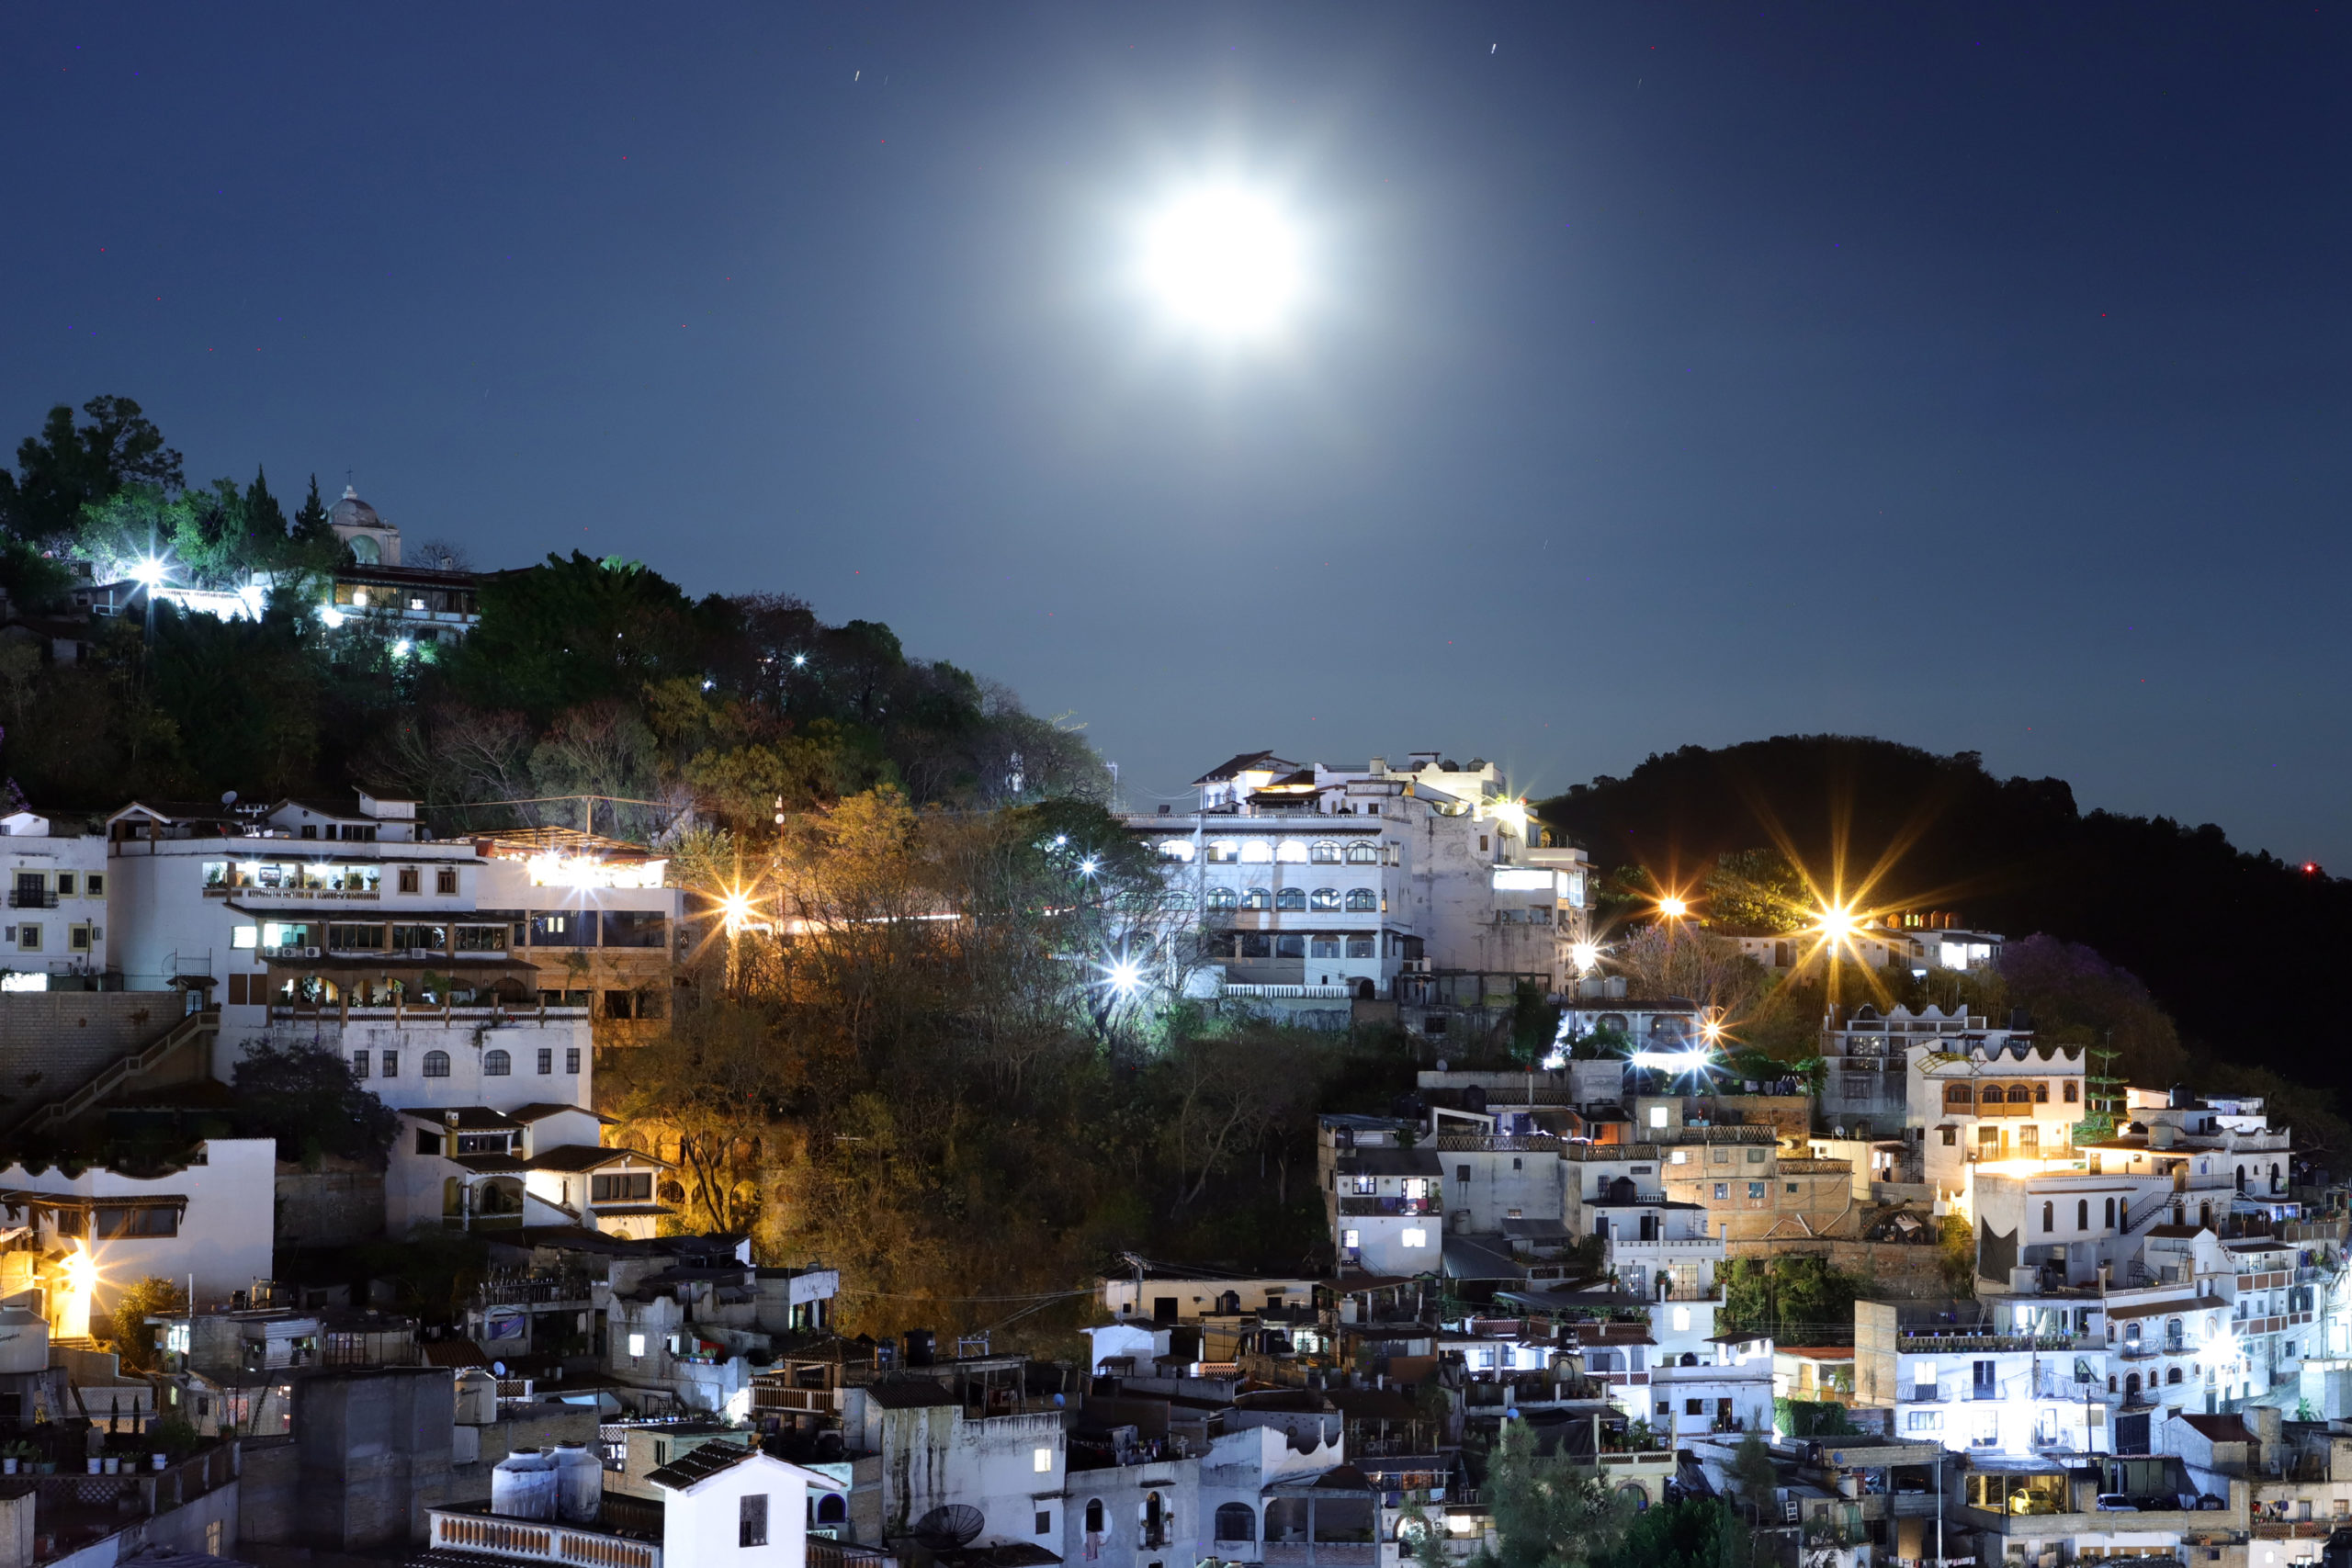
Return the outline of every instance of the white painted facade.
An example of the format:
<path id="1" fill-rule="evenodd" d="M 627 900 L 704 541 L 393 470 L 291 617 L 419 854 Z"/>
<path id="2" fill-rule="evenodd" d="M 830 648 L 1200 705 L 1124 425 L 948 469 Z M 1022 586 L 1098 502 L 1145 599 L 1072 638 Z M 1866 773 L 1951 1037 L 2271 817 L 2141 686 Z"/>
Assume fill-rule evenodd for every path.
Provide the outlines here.
<path id="1" fill-rule="evenodd" d="M 69 1177 L 53 1166 L 33 1174 L 18 1164 L 0 1170 L 0 1213 L 8 1226 L 31 1225 L 35 1250 L 0 1253 L 0 1276 L 13 1291 L 37 1287 L 47 1292 L 53 1331 L 62 1337 L 86 1334 L 88 1306 L 109 1306 L 125 1287 L 153 1275 L 193 1285 L 198 1302 L 219 1302 L 271 1276 L 277 1151 L 270 1139 L 211 1139 L 199 1144 L 197 1163 L 156 1178 L 135 1178 L 98 1166 Z M 85 1251 L 93 1267 L 86 1293 L 71 1289 L 69 1271 L 39 1261 L 45 1253 L 61 1258 Z M 67 1201 L 78 1218 L 37 1205 L 40 1195 Z M 14 1265 L 20 1258 L 40 1269 L 37 1278 Z M 90 1297 L 77 1304 L 69 1299 L 79 1292 Z M 78 1311 L 81 1326 L 65 1321 Z"/>
<path id="2" fill-rule="evenodd" d="M 0 883 L 8 892 L 5 928 L 0 928 L 0 989 L 52 989 L 62 978 L 101 976 L 109 969 L 107 844 L 103 836 L 54 834 L 51 819 L 28 811 L 0 817 Z"/>

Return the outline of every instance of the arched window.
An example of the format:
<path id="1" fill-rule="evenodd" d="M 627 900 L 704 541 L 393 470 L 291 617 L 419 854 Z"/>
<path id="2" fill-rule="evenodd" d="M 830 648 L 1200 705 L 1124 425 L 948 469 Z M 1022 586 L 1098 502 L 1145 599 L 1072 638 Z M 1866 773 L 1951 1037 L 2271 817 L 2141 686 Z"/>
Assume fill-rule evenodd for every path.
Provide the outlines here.
<path id="1" fill-rule="evenodd" d="M 2166 1375 L 2166 1383 L 2171 1384 L 2179 1384 L 2182 1381 L 2182 1370 L 2176 1366 L 2169 1369 Z"/>
<path id="2" fill-rule="evenodd" d="M 2142 1379 L 2140 1374 L 2135 1371 L 2126 1375 L 2124 1393 L 2127 1402 L 2137 1399 L 2142 1390 Z"/>
<path id="3" fill-rule="evenodd" d="M 815 1507 L 815 1522 L 821 1526 L 846 1523 L 846 1501 L 843 1494 L 829 1492 L 817 1496 Z"/>
<path id="4" fill-rule="evenodd" d="M 1309 859 L 1315 864 L 1336 864 L 1341 863 L 1341 848 L 1338 843 L 1330 841 L 1317 841 L 1311 846 Z M 1230 1539 L 1250 1539 L 1245 1537 Z"/>
<path id="5" fill-rule="evenodd" d="M 1219 1541 L 1250 1542 L 1256 1540 L 1256 1518 L 1254 1511 L 1248 1504 L 1227 1503 L 1218 1506 L 1215 1518 L 1215 1539 Z"/>
<path id="6" fill-rule="evenodd" d="M 2047 1201 L 2042 1204 L 2041 1222 L 2041 1228 L 2044 1234 L 2051 1234 L 2054 1229 L 2054 1204 Z"/>
<path id="7" fill-rule="evenodd" d="M 1239 860 L 1239 847 L 1238 841 L 1227 840 L 1211 840 L 1207 846 L 1207 861 L 1212 863 L 1230 863 Z"/>
<path id="8" fill-rule="evenodd" d="M 2039 1081 L 2033 1087 L 2033 1102 L 2038 1104 L 2049 1102 L 2049 1084 L 2045 1081 Z"/>
<path id="9" fill-rule="evenodd" d="M 1277 910 L 1288 912 L 1304 912 L 1307 905 L 1306 890 L 1295 887 L 1286 887 L 1276 893 L 1274 902 Z"/>
<path id="10" fill-rule="evenodd" d="M 2089 1228 L 2089 1211 L 2087 1199 L 2078 1200 L 2077 1230 L 2086 1232 Z"/>
<path id="11" fill-rule="evenodd" d="M 2070 1104 L 2077 1102 L 2079 1098 L 2079 1086 L 2075 1080 L 2067 1080 L 2064 1086 L 2064 1101 Z"/>
<path id="12" fill-rule="evenodd" d="M 1340 891 L 1333 888 L 1317 888 L 1312 893 L 1309 899 L 1309 907 L 1316 911 L 1326 912 L 1339 911 L 1341 906 Z"/>
<path id="13" fill-rule="evenodd" d="M 1350 844 L 1345 852 L 1346 863 L 1352 864 L 1375 864 L 1380 863 L 1380 851 L 1378 845 L 1369 842 Z"/>
<path id="14" fill-rule="evenodd" d="M 2033 1087 L 2024 1084 L 2016 1084 L 2009 1089 L 2007 1096 L 2008 1102 L 2014 1105 L 2033 1103 Z"/>
<path id="15" fill-rule="evenodd" d="M 1268 1503 L 1265 1517 L 1265 1539 L 1270 1542 L 1306 1543 L 1308 1538 L 1308 1503 L 1305 1498 L 1279 1497 Z"/>
<path id="16" fill-rule="evenodd" d="M 1274 858 L 1271 844 L 1263 840 L 1252 840 L 1243 842 L 1240 852 L 1240 860 L 1246 863 L 1269 863 Z"/>
<path id="17" fill-rule="evenodd" d="M 422 1076 L 428 1077 L 448 1077 L 451 1070 L 450 1058 L 447 1052 L 436 1049 L 426 1052 L 423 1059 Z"/>
<path id="18" fill-rule="evenodd" d="M 1221 910 L 1229 911 L 1235 909 L 1238 903 L 1238 892 L 1229 887 L 1214 887 L 1207 890 L 1206 898 L 1206 908 L 1211 910 Z"/>
<path id="19" fill-rule="evenodd" d="M 1376 894 L 1371 889 L 1357 888 L 1349 890 L 1345 897 L 1345 908 L 1351 912 L 1377 912 L 1379 905 Z"/>
<path id="20" fill-rule="evenodd" d="M 1092 1536 L 1099 1536 L 1104 1531 L 1105 1513 L 1103 1503 L 1099 1499 L 1089 1499 L 1084 1511 L 1084 1529 L 1086 1533 Z"/>
<path id="21" fill-rule="evenodd" d="M 2137 1348 L 2142 1338 L 2143 1325 L 2135 1320 L 2127 1324 L 2124 1332 L 2124 1342 L 2127 1348 Z"/>
<path id="22" fill-rule="evenodd" d="M 509 1053 L 503 1049 L 492 1049 L 484 1053 L 482 1066 L 483 1076 L 490 1077 L 508 1076 L 511 1072 L 511 1058 Z"/>
<path id="23" fill-rule="evenodd" d="M 1189 863 L 1194 858 L 1194 847 L 1188 839 L 1172 839 L 1163 841 L 1159 847 L 1159 852 L 1162 858 L 1172 861 Z"/>
<path id="24" fill-rule="evenodd" d="M 2112 1196 L 2105 1200 L 2104 1221 L 2106 1228 L 2111 1230 L 2115 1228 L 2117 1222 L 2116 1201 Z"/>
<path id="25" fill-rule="evenodd" d="M 1266 910 L 1272 908 L 1272 895 L 1269 889 L 1260 886 L 1247 889 L 1241 897 L 1241 908 L 1252 910 Z"/>
<path id="26" fill-rule="evenodd" d="M 2183 1322 L 2178 1316 L 2167 1318 L 2165 1328 L 2165 1348 L 2171 1352 L 2179 1352 L 2184 1346 Z"/>
<path id="27" fill-rule="evenodd" d="M 1966 1110 L 1973 1107 L 1973 1096 L 1972 1088 L 1968 1083 L 1949 1083 L 1944 1089 L 1944 1102 L 1947 1109 L 1955 1110 Z"/>

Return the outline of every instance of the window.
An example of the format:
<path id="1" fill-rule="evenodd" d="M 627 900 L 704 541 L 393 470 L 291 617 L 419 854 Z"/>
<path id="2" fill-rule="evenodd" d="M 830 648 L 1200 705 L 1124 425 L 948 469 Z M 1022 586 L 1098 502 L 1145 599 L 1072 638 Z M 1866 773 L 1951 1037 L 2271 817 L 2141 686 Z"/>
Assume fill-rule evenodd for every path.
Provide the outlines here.
<path id="1" fill-rule="evenodd" d="M 1423 1248 L 1428 1246 L 1427 1230 L 1420 1228 L 1407 1228 L 1400 1233 L 1400 1246 L 1407 1248 Z"/>
<path id="2" fill-rule="evenodd" d="M 1973 1099 L 1971 1086 L 1965 1083 L 1953 1083 L 1946 1086 L 1944 1092 L 1944 1104 L 1948 1109 L 1967 1110 L 1973 1106 Z"/>
<path id="3" fill-rule="evenodd" d="M 565 1056 L 565 1073 L 576 1075 L 581 1069 L 581 1050 L 576 1047 L 566 1048 Z"/>
<path id="4" fill-rule="evenodd" d="M 1254 1541 L 1256 1538 L 1256 1519 L 1254 1511 L 1248 1504 L 1228 1503 L 1219 1506 L 1215 1516 L 1215 1539 L 1220 1541 L 1243 1542 Z"/>
<path id="5" fill-rule="evenodd" d="M 1672 1309 L 1672 1320 L 1674 1329 L 1679 1332 L 1688 1331 L 1691 1325 L 1691 1315 L 1690 1307 L 1678 1305 Z"/>
<path id="6" fill-rule="evenodd" d="M 1312 845 L 1308 858 L 1313 864 L 1336 864 L 1341 863 L 1341 846 L 1332 841 L 1318 841 Z"/>
<path id="7" fill-rule="evenodd" d="M 1717 1182 L 1714 1186 L 1713 1196 L 1716 1201 L 1728 1201 L 1728 1183 Z"/>
<path id="8" fill-rule="evenodd" d="M 1315 889 L 1309 897 L 1309 908 L 1319 912 L 1335 912 L 1341 908 L 1341 897 L 1338 889 L 1327 888 Z"/>
<path id="9" fill-rule="evenodd" d="M 57 886 L 56 890 L 61 897 L 76 895 L 77 874 L 71 872 L 59 872 L 57 875 Z"/>
<path id="10" fill-rule="evenodd" d="M 42 949 L 41 926 L 38 923 L 22 923 L 17 928 L 19 950 L 25 952 L 39 952 Z"/>
<path id="11" fill-rule="evenodd" d="M 1346 957 L 1369 959 L 1374 957 L 1374 939 L 1367 934 L 1348 937 Z"/>
<path id="12" fill-rule="evenodd" d="M 1799 1190 L 1798 1183 L 1791 1182 L 1786 1184 L 1786 1190 L 1789 1195 L 1796 1195 Z"/>
<path id="13" fill-rule="evenodd" d="M 616 1174 L 598 1174 L 591 1177 L 591 1201 L 598 1203 L 652 1202 L 652 1174 L 649 1172 L 624 1172 Z"/>
<path id="14" fill-rule="evenodd" d="M 94 927 L 85 923 L 79 923 L 69 927 L 68 945 L 71 952 L 86 953 L 92 950 Z"/>
<path id="15" fill-rule="evenodd" d="M 1279 845 L 1274 858 L 1282 863 L 1306 863 L 1310 857 L 1310 849 L 1306 843 L 1293 840 L 1283 840 Z"/>
<path id="16" fill-rule="evenodd" d="M 422 1067 L 422 1076 L 428 1078 L 441 1077 L 445 1078 L 450 1076 L 450 1057 L 447 1052 L 435 1049 L 424 1054 Z"/>
<path id="17" fill-rule="evenodd" d="M 1304 935 L 1278 935 L 1274 942 L 1274 955 L 1279 958 L 1304 958 L 1306 954 L 1306 939 Z"/>
<path id="18" fill-rule="evenodd" d="M 232 933 L 232 949 L 249 951 L 254 950 L 258 946 L 259 928 L 250 924 L 234 927 Z"/>
<path id="19" fill-rule="evenodd" d="M 634 1359 L 641 1359 L 645 1352 L 646 1340 L 643 1333 L 630 1333 L 628 1337 L 628 1348 L 629 1356 Z"/>
<path id="20" fill-rule="evenodd" d="M 553 1048 L 541 1048 L 537 1051 L 537 1071 L 542 1075 L 550 1075 L 553 1070 Z"/>
<path id="21" fill-rule="evenodd" d="M 1380 851 L 1377 845 L 1371 843 L 1357 843 L 1348 846 L 1345 854 L 1346 863 L 1352 864 L 1370 864 L 1380 863 Z"/>
<path id="22" fill-rule="evenodd" d="M 1288 912 L 1305 912 L 1307 906 L 1307 894 L 1306 889 L 1286 886 L 1275 895 L 1275 907 L 1278 911 Z"/>
<path id="23" fill-rule="evenodd" d="M 2049 1086 L 2046 1081 L 2038 1081 L 2033 1087 L 2033 1103 L 2046 1103 L 2050 1100 Z"/>
<path id="24" fill-rule="evenodd" d="M 2064 1102 L 2071 1104 L 2078 1101 L 2079 1087 L 2075 1081 L 2069 1080 L 2064 1086 Z"/>
<path id="25" fill-rule="evenodd" d="M 1272 846 L 1263 840 L 1254 840 L 1242 843 L 1239 858 L 1244 863 L 1265 863 L 1273 860 Z"/>
<path id="26" fill-rule="evenodd" d="M 1344 902 L 1346 909 L 1351 912 L 1377 912 L 1379 908 L 1379 898 L 1373 889 L 1356 888 L 1346 892 Z"/>
<path id="27" fill-rule="evenodd" d="M 351 1076 L 356 1079 L 364 1079 L 369 1077 L 370 1053 L 365 1049 L 353 1051 L 351 1060 Z"/>
<path id="28" fill-rule="evenodd" d="M 2054 1206 L 2052 1202 L 2045 1201 L 2041 1207 L 2041 1228 L 2043 1234 L 2051 1234 L 2054 1229 Z"/>
<path id="29" fill-rule="evenodd" d="M 594 945 L 594 921 L 591 919 L 567 912 L 552 911 L 533 914 L 529 920 L 531 944 L 537 946 L 568 947 Z"/>
<path id="30" fill-rule="evenodd" d="M 1053 1468 L 1053 1448 L 1045 1446 L 1033 1449 L 1033 1472 L 1043 1474 L 1050 1472 Z"/>
<path id="31" fill-rule="evenodd" d="M 495 953 L 508 950 L 509 928 L 503 924 L 490 925 L 458 925 L 456 929 L 456 950 L 460 953 Z"/>
<path id="32" fill-rule="evenodd" d="M 381 925 L 359 925 L 336 923 L 328 926 L 328 947 L 340 951 L 383 951 L 386 940 L 385 928 Z"/>
<path id="33" fill-rule="evenodd" d="M 1189 840 L 1181 839 L 1163 840 L 1159 846 L 1159 853 L 1163 859 L 1189 863 L 1194 857 L 1194 848 Z"/>
<path id="34" fill-rule="evenodd" d="M 511 1058 L 507 1050 L 495 1048 L 485 1052 L 482 1061 L 482 1070 L 485 1077 L 509 1076 L 511 1072 Z"/>
<path id="35" fill-rule="evenodd" d="M 398 870 L 397 891 L 401 894 L 414 895 L 420 892 L 420 870 L 414 867 L 402 867 Z"/>
<path id="36" fill-rule="evenodd" d="M 1091 1535 L 1101 1535 L 1104 1529 L 1104 1506 L 1100 1499 L 1092 1499 L 1087 1503 L 1084 1514 L 1084 1530 Z"/>
<path id="37" fill-rule="evenodd" d="M 447 928 L 437 924 L 396 924 L 390 928 L 391 948 L 398 951 L 446 952 L 448 945 Z"/>
<path id="38" fill-rule="evenodd" d="M 1747 1151 L 1747 1163 L 1753 1164 L 1763 1163 L 1765 1158 L 1765 1150 L 1752 1148 Z"/>
<path id="39" fill-rule="evenodd" d="M 1948 1147 L 1956 1145 L 1956 1128 L 1948 1125 L 1939 1128 L 1942 1145 Z"/>
<path id="40" fill-rule="evenodd" d="M 658 911 L 606 910 L 601 916 L 602 945 L 606 947 L 652 949 L 665 948 L 668 941 L 665 917 Z"/>
<path id="41" fill-rule="evenodd" d="M 436 895 L 454 896 L 458 892 L 458 874 L 455 868 L 442 868 L 436 871 Z"/>
<path id="42" fill-rule="evenodd" d="M 420 1129 L 415 1135 L 415 1153 L 421 1156 L 437 1156 L 441 1154 L 442 1139 L 440 1134 Z"/>
<path id="43" fill-rule="evenodd" d="M 390 1078 L 398 1077 L 399 1060 L 399 1053 L 394 1050 L 387 1050 L 381 1053 L 381 1077 Z"/>
<path id="44" fill-rule="evenodd" d="M 1765 1183 L 1760 1181 L 1750 1181 L 1748 1185 L 1748 1198 L 1752 1201 L 1759 1201 L 1766 1197 Z"/>
<path id="45" fill-rule="evenodd" d="M 1212 840 L 1207 847 L 1207 860 L 1212 863 L 1229 863 L 1239 860 L 1239 848 L 1238 842 L 1233 840 Z"/>
<path id="46" fill-rule="evenodd" d="M 1336 937 L 1315 936 L 1310 939 L 1309 955 L 1316 958 L 1336 958 L 1341 956 L 1340 941 Z"/>
<path id="47" fill-rule="evenodd" d="M 2087 1200 L 2078 1200 L 2077 1212 L 2077 1230 L 2086 1232 L 2089 1228 L 2089 1209 Z"/>
<path id="48" fill-rule="evenodd" d="M 1245 909 L 1261 911 L 1272 908 L 1272 893 L 1267 888 L 1261 886 L 1248 888 L 1242 896 L 1240 907 Z"/>
<path id="49" fill-rule="evenodd" d="M 105 874 L 100 873 L 89 873 L 86 879 L 86 893 L 88 897 L 97 897 L 105 895 Z"/>
<path id="50" fill-rule="evenodd" d="M 179 1233 L 179 1211 L 174 1207 L 153 1206 L 150 1207 L 97 1209 L 94 1213 L 96 1237 L 100 1239 L 176 1236 Z"/>
<path id="51" fill-rule="evenodd" d="M 1051 1511 L 1038 1511 L 1035 1517 L 1035 1533 L 1043 1536 L 1049 1534 L 1051 1529 Z"/>

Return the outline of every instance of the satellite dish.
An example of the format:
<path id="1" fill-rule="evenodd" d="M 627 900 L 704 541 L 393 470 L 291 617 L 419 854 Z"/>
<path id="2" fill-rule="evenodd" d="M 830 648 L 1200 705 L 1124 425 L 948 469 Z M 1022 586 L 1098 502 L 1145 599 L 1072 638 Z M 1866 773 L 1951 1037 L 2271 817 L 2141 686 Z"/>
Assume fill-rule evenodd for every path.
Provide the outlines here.
<path id="1" fill-rule="evenodd" d="M 919 1542 L 934 1551 L 953 1550 L 969 1544 L 985 1526 L 985 1517 L 981 1510 L 967 1505 L 943 1505 L 931 1510 L 916 1522 L 912 1533 Z"/>
<path id="2" fill-rule="evenodd" d="M 492 1369 L 495 1376 L 503 1378 L 506 1376 L 507 1370 L 504 1363 L 501 1360 L 492 1362 Z"/>
<path id="3" fill-rule="evenodd" d="M 238 798 L 238 792 L 232 789 L 223 793 L 221 796 L 221 804 L 225 807 L 233 805 Z"/>

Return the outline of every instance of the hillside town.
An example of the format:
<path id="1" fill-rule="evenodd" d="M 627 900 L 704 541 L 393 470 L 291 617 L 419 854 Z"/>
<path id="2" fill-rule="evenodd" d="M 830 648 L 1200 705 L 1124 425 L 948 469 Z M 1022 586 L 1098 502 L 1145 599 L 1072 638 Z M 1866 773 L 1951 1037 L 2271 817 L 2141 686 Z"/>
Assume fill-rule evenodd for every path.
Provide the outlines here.
<path id="1" fill-rule="evenodd" d="M 1121 935 L 1146 954 L 1110 983 L 1137 1006 L 1183 1006 L 1328 1037 L 1391 1031 L 1427 1063 L 1386 1111 L 1320 1114 L 1313 1175 L 1328 1235 L 1317 1268 L 1274 1276 L 1129 1252 L 1072 1286 L 1079 1332 L 865 1331 L 840 1268 L 699 1224 L 673 1155 L 618 1137 L 596 1078 L 732 974 L 739 942 L 795 940 L 780 913 L 688 886 L 664 845 L 574 827 L 435 832 L 429 807 L 389 794 L 204 802 L 132 798 L 88 818 L 25 808 L 0 820 L 8 901 L 0 1027 L 6 1060 L 0 1358 L 0 1563 L 106 1563 L 173 1551 L 282 1562 L 901 1564 L 909 1568 L 1458 1563 L 1497 1542 L 1500 1456 L 1516 1441 L 1633 1511 L 1715 1498 L 1783 1568 L 1970 1562 L 2052 1568 L 2119 1557 L 2255 1568 L 2313 1561 L 2352 1514 L 2352 1297 L 2343 1289 L 2352 1190 L 2296 1144 L 2289 1107 L 2115 1079 L 2086 1047 L 2038 1041 L 2032 1017 L 1869 1001 L 1871 976 L 1963 975 L 1999 964 L 2005 939 L 1938 911 L 1858 919 L 1832 932 L 1858 983 L 1821 1018 L 1814 1061 L 1758 1067 L 1704 998 L 1643 992 L 1617 963 L 1590 858 L 1538 821 L 1494 763 L 1418 751 L 1340 768 L 1255 750 L 1201 774 L 1193 803 L 1117 819 L 1162 886 Z M 465 636 L 471 578 L 401 565 L 397 533 L 354 496 L 334 512 L 352 558 L 331 603 L 390 639 Z M 319 1061 L 389 1132 L 379 1167 L 220 1131 L 220 1115 L 262 1063 Z M 1797 1266 L 1855 1283 L 1827 1321 L 1754 1299 Z M 487 1269 L 429 1303 L 401 1282 L 454 1237 L 482 1247 Z M 1510 1066 L 1466 1065 L 1533 999 L 1548 1037 Z M 305 1273 L 315 1248 L 369 1245 L 378 1274 L 356 1284 Z M 1743 961 L 1770 976 L 1803 965 L 1804 935 L 1742 938 Z M 127 607 L 117 583 L 84 594 L 85 626 Z"/>

